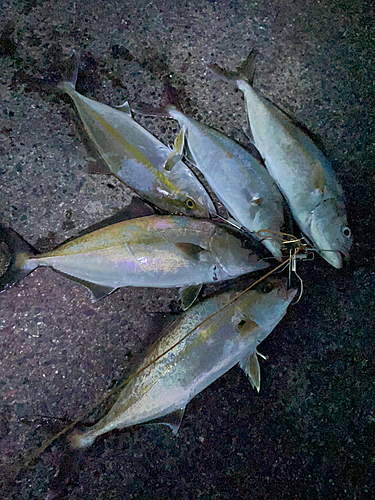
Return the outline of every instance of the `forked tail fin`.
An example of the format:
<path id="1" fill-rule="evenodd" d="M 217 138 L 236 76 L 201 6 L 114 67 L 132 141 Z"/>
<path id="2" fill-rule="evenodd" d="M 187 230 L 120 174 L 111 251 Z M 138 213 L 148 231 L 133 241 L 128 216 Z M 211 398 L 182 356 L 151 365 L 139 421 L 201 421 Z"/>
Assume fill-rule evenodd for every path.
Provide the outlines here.
<path id="1" fill-rule="evenodd" d="M 24 269 L 23 267 L 27 259 L 38 254 L 39 253 L 19 235 L 15 231 L 0 224 L 0 246 L 3 242 L 8 249 L 10 255 L 9 258 L 9 264 L 4 274 L 0 278 L 0 292 L 4 290 L 23 279 L 28 274 L 33 270 L 31 269 Z"/>
<path id="2" fill-rule="evenodd" d="M 236 71 L 232 72 L 228 71 L 216 64 L 209 65 L 209 69 L 210 69 L 221 79 L 233 85 L 236 85 L 237 80 L 244 80 L 252 86 L 254 77 L 255 69 L 255 59 L 258 53 L 254 48 L 249 54 L 246 60 L 238 67 Z"/>
<path id="3" fill-rule="evenodd" d="M 146 116 L 150 116 L 162 118 L 170 118 L 169 109 L 173 108 L 183 113 L 184 110 L 179 98 L 177 89 L 173 87 L 168 77 L 165 76 L 163 79 L 165 96 L 164 101 L 161 107 L 154 107 L 147 104 L 141 102 L 137 104 L 137 108 L 132 108 L 132 111 L 136 114 Z"/>
<path id="4" fill-rule="evenodd" d="M 62 90 L 67 93 L 71 96 L 74 94 L 75 89 L 79 70 L 81 62 L 81 52 L 79 51 L 73 50 L 73 52 L 75 59 L 75 63 L 73 73 L 71 78 L 70 81 L 65 81 L 59 84 L 58 87 Z"/>

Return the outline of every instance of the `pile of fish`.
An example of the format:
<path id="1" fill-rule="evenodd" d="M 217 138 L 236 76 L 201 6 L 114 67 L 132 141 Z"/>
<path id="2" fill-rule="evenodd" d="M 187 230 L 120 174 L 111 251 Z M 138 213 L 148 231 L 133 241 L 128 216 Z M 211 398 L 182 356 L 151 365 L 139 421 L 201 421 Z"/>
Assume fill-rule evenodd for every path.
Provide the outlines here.
<path id="1" fill-rule="evenodd" d="M 242 292 L 233 286 L 202 301 L 195 303 L 203 284 L 226 280 L 269 267 L 272 257 L 260 258 L 261 243 L 279 262 L 285 260 L 283 238 L 285 200 L 307 244 L 335 268 L 341 268 L 352 244 L 351 233 L 347 225 L 343 192 L 327 159 L 310 138 L 291 118 L 253 90 L 254 54 L 252 52 L 238 73 L 227 73 L 216 65 L 211 68 L 220 76 L 244 92 L 252 138 L 264 164 L 231 139 L 183 114 L 176 106 L 166 107 L 165 114 L 179 122 L 180 130 L 172 150 L 164 145 L 134 120 L 128 104 L 113 108 L 84 97 L 75 90 L 75 81 L 63 83 L 63 88 L 73 99 L 86 130 L 111 172 L 146 200 L 170 215 L 155 215 L 119 222 L 67 242 L 50 252 L 40 254 L 10 228 L 0 226 L 0 241 L 9 246 L 10 262 L 4 275 L 0 277 L 0 290 L 4 290 L 40 266 L 47 266 L 85 285 L 96 300 L 123 286 L 178 287 L 183 312 L 151 348 L 140 366 L 129 379 L 109 413 L 95 425 L 83 432 L 74 431 L 70 440 L 75 447 L 88 446 L 100 435 L 110 430 L 147 422 L 164 423 L 177 431 L 186 405 L 192 398 L 238 362 L 256 389 L 260 389 L 260 372 L 256 347 L 276 327 L 298 291 L 294 287 L 288 290 L 287 279 L 266 277 Z M 184 160 L 186 151 L 228 212 L 227 224 L 221 222 L 209 194 Z"/>

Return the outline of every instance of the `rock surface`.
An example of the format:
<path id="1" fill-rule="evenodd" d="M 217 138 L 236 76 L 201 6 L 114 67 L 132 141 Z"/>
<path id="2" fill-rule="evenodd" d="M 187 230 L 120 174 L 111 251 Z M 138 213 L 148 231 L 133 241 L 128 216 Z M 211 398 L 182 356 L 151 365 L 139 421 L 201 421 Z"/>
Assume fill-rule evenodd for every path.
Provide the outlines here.
<path id="1" fill-rule="evenodd" d="M 258 396 L 238 368 L 233 369 L 189 403 L 177 438 L 165 427 L 145 426 L 109 433 L 85 451 L 72 451 L 62 438 L 16 475 L 7 469 L 103 398 L 116 383 L 123 378 L 178 310 L 176 291 L 155 289 L 123 289 L 93 305 L 86 290 L 47 269 L 38 269 L 18 285 L 0 294 L 0 463 L 5 499 L 190 499 L 373 499 L 375 484 L 375 439 L 374 330 L 375 289 L 374 260 L 374 76 L 373 51 L 375 35 L 373 6 L 364 0 L 280 1 L 165 1 L 53 2 L 26 0 L 17 3 L 3 0 L 0 21 L 0 222 L 9 225 L 40 250 L 48 249 L 123 209 L 124 218 L 151 213 L 133 193 L 110 176 L 89 174 L 102 163 L 82 129 L 73 104 L 57 90 L 57 84 L 72 73 L 71 47 L 82 50 L 82 66 L 76 88 L 86 96 L 115 106 L 122 103 L 160 105 L 164 98 L 163 77 L 167 75 L 178 91 L 183 107 L 194 117 L 250 147 L 241 130 L 247 124 L 242 93 L 216 79 L 206 68 L 212 62 L 234 70 L 254 46 L 259 50 L 254 86 L 322 138 L 327 155 L 346 193 L 349 222 L 355 237 L 351 261 L 343 270 L 337 271 L 318 257 L 298 267 L 306 288 L 302 299 L 260 348 L 269 359 L 261 361 L 262 387 Z M 136 118 L 163 142 L 171 144 L 177 130 L 177 122 L 148 118 Z M 85 418 L 84 423 L 94 422 L 104 411 L 104 407 Z"/>

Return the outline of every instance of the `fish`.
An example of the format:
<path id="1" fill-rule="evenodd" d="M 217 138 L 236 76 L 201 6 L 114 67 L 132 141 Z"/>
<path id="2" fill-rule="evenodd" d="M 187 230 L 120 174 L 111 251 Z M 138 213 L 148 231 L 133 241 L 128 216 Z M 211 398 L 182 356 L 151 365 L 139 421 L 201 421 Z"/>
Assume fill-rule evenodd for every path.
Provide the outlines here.
<path id="1" fill-rule="evenodd" d="M 215 64 L 209 67 L 217 74 L 228 82 L 235 85 L 243 92 L 253 141 L 271 175 L 288 202 L 291 212 L 301 231 L 308 241 L 327 262 L 339 270 L 343 265 L 343 256 L 348 258 L 353 241 L 351 230 L 348 226 L 343 189 L 336 178 L 330 162 L 309 136 L 287 115 L 268 100 L 261 96 L 253 89 L 252 82 L 255 68 L 254 63 L 256 52 L 252 51 L 245 62 L 237 72 L 227 72 Z"/>
<path id="2" fill-rule="evenodd" d="M 224 292 L 216 295 L 196 304 L 167 328 L 160 338 L 149 350 L 143 361 L 120 393 L 116 402 L 107 415 L 93 426 L 84 431 L 76 430 L 68 437 L 74 448 L 84 448 L 92 444 L 97 437 L 116 428 L 120 429 L 138 424 L 150 422 L 168 425 L 175 434 L 179 427 L 186 406 L 191 399 L 238 363 L 259 391 L 260 383 L 260 374 L 257 359 L 257 348 L 260 342 L 268 336 L 285 315 L 288 307 L 297 293 L 296 289 L 287 289 L 284 278 L 268 278 L 255 287 L 240 294 L 233 286 Z"/>
<path id="3" fill-rule="evenodd" d="M 198 295 L 203 283 L 211 283 L 233 278 L 243 274 L 266 268 L 269 264 L 255 254 L 256 246 L 250 241 L 245 243 L 231 231 L 224 226 L 207 219 L 196 219 L 192 217 L 151 215 L 119 222 L 88 233 L 65 243 L 50 252 L 39 254 L 15 232 L 4 226 L 0 226 L 0 242 L 7 245 L 11 254 L 10 263 L 4 275 L 0 277 L 0 292 L 19 281 L 39 266 L 47 266 L 69 278 L 81 283 L 91 291 L 93 302 L 123 286 L 150 287 L 178 287 L 183 308 L 189 307 Z"/>
<path id="4" fill-rule="evenodd" d="M 253 156 L 241 146 L 221 133 L 190 118 L 174 107 L 169 106 L 167 109 L 170 117 L 176 119 L 179 123 L 184 140 L 176 140 L 180 148 L 180 155 L 185 141 L 195 164 L 232 217 L 256 239 L 260 239 L 256 232 L 261 230 L 268 235 L 262 242 L 277 259 L 282 257 L 281 247 L 283 242 L 271 235 L 281 232 L 284 221 L 283 197 L 274 181 L 264 166 Z"/>
<path id="5" fill-rule="evenodd" d="M 74 101 L 80 117 L 89 136 L 112 173 L 119 179 L 145 199 L 167 213 L 206 218 L 216 213 L 215 207 L 207 191 L 187 165 L 176 156 L 173 171 L 169 172 L 164 168 L 165 164 L 170 156 L 171 150 L 139 124 L 132 117 L 130 108 L 127 102 L 117 109 L 83 96 L 75 90 L 75 83 L 74 78 L 72 82 L 63 82 L 60 86 Z"/>

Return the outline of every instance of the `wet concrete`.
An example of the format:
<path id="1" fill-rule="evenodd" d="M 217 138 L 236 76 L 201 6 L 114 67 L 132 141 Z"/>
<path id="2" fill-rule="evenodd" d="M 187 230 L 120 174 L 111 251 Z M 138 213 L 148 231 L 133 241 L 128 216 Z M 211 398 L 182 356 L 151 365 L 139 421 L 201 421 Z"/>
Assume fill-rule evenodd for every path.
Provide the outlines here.
<path id="1" fill-rule="evenodd" d="M 328 156 L 347 195 L 348 217 L 355 236 L 351 262 L 339 272 L 318 258 L 299 267 L 305 286 L 304 296 L 259 349 L 269 357 L 262 362 L 262 389 L 258 396 L 237 367 L 199 394 L 188 406 L 177 438 L 164 427 L 137 427 L 103 436 L 88 450 L 73 452 L 62 438 L 16 475 L 8 469 L 98 401 L 123 378 L 178 310 L 175 290 L 126 288 L 93 305 L 86 290 L 47 269 L 39 269 L 0 296 L 0 420 L 1 458 L 4 498 L 41 499 L 182 499 L 373 498 L 375 485 L 374 330 L 374 131 L 374 17 L 372 5 L 363 1 L 227 2 L 194 1 L 178 3 L 157 1 L 130 2 L 3 2 L 0 20 L 0 221 L 9 225 L 40 250 L 46 250 L 122 209 L 126 218 L 149 213 L 126 187 L 110 176 L 89 174 L 101 161 L 86 138 L 71 102 L 57 90 L 57 84 L 72 72 L 71 47 L 82 49 L 82 66 L 77 89 L 99 101 L 117 106 L 127 99 L 134 105 L 143 102 L 156 106 L 164 100 L 162 77 L 168 75 L 190 115 L 247 145 L 242 129 L 246 122 L 242 93 L 219 81 L 206 68 L 214 62 L 233 70 L 255 46 L 259 51 L 254 86 L 321 137 Z M 178 127 L 175 122 L 140 118 L 141 123 L 166 143 L 171 143 Z M 104 408 L 84 417 L 87 424 L 96 420 Z"/>

